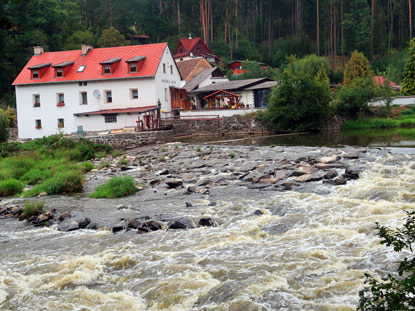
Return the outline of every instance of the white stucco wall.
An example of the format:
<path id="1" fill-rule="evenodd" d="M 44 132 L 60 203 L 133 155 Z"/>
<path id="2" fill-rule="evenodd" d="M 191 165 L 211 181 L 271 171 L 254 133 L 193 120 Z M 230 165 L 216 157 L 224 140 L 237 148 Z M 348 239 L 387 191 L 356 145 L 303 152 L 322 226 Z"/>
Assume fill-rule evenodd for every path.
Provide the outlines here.
<path id="1" fill-rule="evenodd" d="M 156 83 L 155 87 L 156 87 L 157 100 L 160 100 L 161 106 L 161 110 L 166 112 L 161 114 L 162 117 L 166 117 L 171 115 L 171 106 L 170 87 L 180 88 L 182 85 L 182 83 L 178 69 L 170 51 L 167 46 L 166 49 L 161 60 L 155 76 Z M 163 72 L 163 64 L 166 64 L 166 73 Z M 170 70 L 170 66 L 173 66 L 173 74 Z M 165 94 L 165 89 L 167 89 L 167 94 Z"/>
<path id="2" fill-rule="evenodd" d="M 77 125 L 84 125 L 84 130 L 91 128 L 98 130 L 111 129 L 112 124 L 98 129 L 100 121 L 95 122 L 96 118 L 90 118 L 91 125 L 86 125 L 82 119 L 82 124 L 75 122 L 74 113 L 87 112 L 108 109 L 151 106 L 157 105 L 156 83 L 153 78 L 141 78 L 139 79 L 131 79 L 99 81 L 88 81 L 86 86 L 79 86 L 79 82 L 71 83 L 48 84 L 21 86 L 16 86 L 16 99 L 19 134 L 19 138 L 38 138 L 58 133 L 58 132 L 71 133 L 77 131 Z M 61 107 L 57 107 L 57 93 L 63 93 L 65 100 L 65 106 Z M 40 107 L 33 107 L 33 94 L 40 94 Z M 88 100 L 88 105 L 81 105 L 81 92 L 87 92 Z M 106 103 L 105 90 L 111 90 L 112 94 L 112 103 Z M 131 99 L 131 89 L 138 89 L 138 99 Z M 61 129 L 58 128 L 58 118 L 63 118 L 65 122 L 65 127 Z M 40 119 L 42 123 L 42 129 L 35 129 L 35 119 Z M 93 96 L 94 90 L 98 90 L 101 95 L 97 98 Z M 99 116 L 103 122 L 104 116 Z"/>
<path id="3" fill-rule="evenodd" d="M 403 97 L 399 97 L 393 98 L 391 105 L 397 105 L 401 106 L 414 105 L 415 103 L 415 96 L 405 96 Z M 379 100 L 372 101 L 374 102 L 369 103 L 369 106 L 375 106 L 373 107 L 380 106 L 384 106 L 385 104 L 384 102 Z"/>

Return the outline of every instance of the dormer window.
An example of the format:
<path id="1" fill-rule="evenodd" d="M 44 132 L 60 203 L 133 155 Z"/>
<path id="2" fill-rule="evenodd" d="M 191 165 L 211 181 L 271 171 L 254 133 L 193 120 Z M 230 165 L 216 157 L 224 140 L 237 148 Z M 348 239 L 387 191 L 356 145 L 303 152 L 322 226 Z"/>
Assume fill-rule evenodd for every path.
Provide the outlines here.
<path id="1" fill-rule="evenodd" d="M 137 65 L 136 63 L 133 63 L 129 64 L 129 72 L 137 72 Z"/>
<path id="2" fill-rule="evenodd" d="M 55 77 L 58 78 L 65 77 L 71 68 L 74 63 L 75 62 L 71 62 L 67 61 L 67 62 L 60 63 L 52 66 L 55 70 Z"/>
<path id="3" fill-rule="evenodd" d="M 113 74 L 115 71 L 118 65 L 121 60 L 121 58 L 114 58 L 110 59 L 100 63 L 101 66 L 102 64 L 102 74 L 105 75 Z"/>
<path id="4" fill-rule="evenodd" d="M 146 57 L 147 56 L 137 56 L 126 60 L 126 62 L 128 65 L 128 72 L 131 73 L 135 73 L 139 72 L 143 64 Z"/>
<path id="5" fill-rule="evenodd" d="M 43 63 L 45 64 L 41 64 L 29 67 L 28 68 L 31 72 L 31 79 L 41 79 L 43 74 L 47 71 L 48 67 L 51 66 L 51 63 Z"/>

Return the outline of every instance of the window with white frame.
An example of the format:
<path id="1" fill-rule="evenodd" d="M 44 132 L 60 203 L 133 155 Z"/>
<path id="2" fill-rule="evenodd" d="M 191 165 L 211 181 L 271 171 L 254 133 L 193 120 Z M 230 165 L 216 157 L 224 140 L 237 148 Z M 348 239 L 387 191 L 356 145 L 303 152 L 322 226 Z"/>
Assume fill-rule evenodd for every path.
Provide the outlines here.
<path id="1" fill-rule="evenodd" d="M 81 105 L 86 105 L 88 104 L 87 93 L 88 92 L 81 92 L 81 97 L 80 95 L 81 99 L 80 97 L 81 101 Z"/>
<path id="2" fill-rule="evenodd" d="M 38 94 L 34 94 L 33 97 L 33 106 L 36 107 L 40 107 L 40 95 Z"/>
<path id="3" fill-rule="evenodd" d="M 108 90 L 109 91 L 105 91 L 106 104 L 107 103 L 112 103 L 112 91 Z"/>
<path id="4" fill-rule="evenodd" d="M 131 99 L 138 99 L 138 89 L 132 89 L 130 90 L 131 92 Z"/>
<path id="5" fill-rule="evenodd" d="M 64 94 L 62 93 L 58 93 L 57 96 L 57 106 L 64 106 L 65 104 L 64 98 Z"/>

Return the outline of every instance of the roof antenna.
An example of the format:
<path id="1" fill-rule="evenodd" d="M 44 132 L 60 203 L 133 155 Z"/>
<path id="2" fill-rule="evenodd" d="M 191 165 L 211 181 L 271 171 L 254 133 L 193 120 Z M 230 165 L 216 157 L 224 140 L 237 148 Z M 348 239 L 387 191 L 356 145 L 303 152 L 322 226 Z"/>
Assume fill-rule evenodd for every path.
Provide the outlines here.
<path id="1" fill-rule="evenodd" d="M 190 32 L 189 35 L 189 39 L 192 39 L 192 36 Z"/>

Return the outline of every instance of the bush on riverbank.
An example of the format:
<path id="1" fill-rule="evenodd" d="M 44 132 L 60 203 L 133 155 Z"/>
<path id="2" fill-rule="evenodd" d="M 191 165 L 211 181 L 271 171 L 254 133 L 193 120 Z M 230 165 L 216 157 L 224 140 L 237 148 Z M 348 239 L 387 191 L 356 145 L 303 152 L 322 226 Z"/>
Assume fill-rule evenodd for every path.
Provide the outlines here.
<path id="1" fill-rule="evenodd" d="M 136 188 L 137 182 L 133 178 L 129 176 L 123 177 L 115 177 L 111 179 L 105 184 L 97 187 L 94 192 L 89 196 L 92 198 L 116 198 L 128 196 L 133 194 L 139 190 Z"/>
<path id="2" fill-rule="evenodd" d="M 93 169 L 94 165 L 89 162 L 84 162 L 77 165 L 77 162 L 84 161 L 94 158 L 96 154 L 107 154 L 110 150 L 109 146 L 105 145 L 95 144 L 82 138 L 78 143 L 58 135 L 46 137 L 22 144 L 17 143 L 5 144 L 0 144 L 0 181 L 6 181 L 12 179 L 22 184 L 23 187 L 16 187 L 14 191 L 4 191 L 0 192 L 0 196 L 13 195 L 17 194 L 21 192 L 25 185 L 36 185 L 33 189 L 24 193 L 24 196 L 35 196 L 42 192 L 49 194 L 69 193 L 80 191 L 83 186 L 83 174 Z M 13 185 L 18 185 L 15 181 Z"/>
<path id="3" fill-rule="evenodd" d="M 8 179 L 1 182 L 0 183 L 0 196 L 9 196 L 14 195 L 21 192 L 23 190 L 24 186 L 24 185 L 21 181 L 14 179 Z"/>

